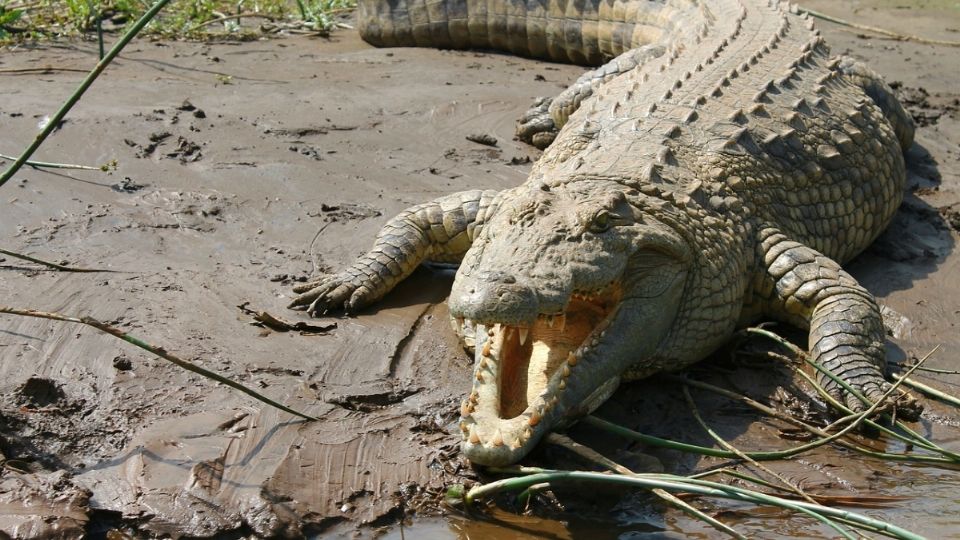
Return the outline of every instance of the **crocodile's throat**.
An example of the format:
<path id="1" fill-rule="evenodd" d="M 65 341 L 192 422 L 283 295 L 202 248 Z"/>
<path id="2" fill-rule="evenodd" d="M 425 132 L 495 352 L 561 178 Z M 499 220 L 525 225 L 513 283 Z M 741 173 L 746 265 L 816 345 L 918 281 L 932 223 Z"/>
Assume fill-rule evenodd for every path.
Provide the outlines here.
<path id="1" fill-rule="evenodd" d="M 461 427 L 465 445 L 488 449 L 492 456 L 535 445 L 544 416 L 551 416 L 567 389 L 578 375 L 578 366 L 584 353 L 599 342 L 621 299 L 621 288 L 616 282 L 599 290 L 586 293 L 574 293 L 561 313 L 540 315 L 528 323 L 501 324 L 491 320 L 476 322 L 476 358 L 472 393 L 461 406 Z"/>

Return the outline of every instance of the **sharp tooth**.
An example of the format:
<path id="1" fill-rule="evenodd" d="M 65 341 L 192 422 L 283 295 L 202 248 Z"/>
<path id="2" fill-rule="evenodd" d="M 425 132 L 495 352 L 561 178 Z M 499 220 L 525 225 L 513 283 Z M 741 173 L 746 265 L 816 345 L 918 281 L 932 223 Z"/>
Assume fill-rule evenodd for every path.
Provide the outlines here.
<path id="1" fill-rule="evenodd" d="M 503 446 L 504 440 L 501 432 L 498 427 L 491 441 L 492 445 L 496 447 Z"/>
<path id="2" fill-rule="evenodd" d="M 488 365 L 487 364 L 487 360 L 484 358 L 482 358 L 479 363 L 478 366 L 479 369 L 487 369 Z"/>
<path id="3" fill-rule="evenodd" d="M 484 343 L 484 344 L 482 348 L 482 356 L 487 357 L 489 357 L 491 352 L 491 344 L 489 340 Z"/>
<path id="4" fill-rule="evenodd" d="M 519 438 L 513 438 L 509 446 L 513 449 L 519 449 L 522 445 L 521 440 L 520 442 Z"/>
<path id="5" fill-rule="evenodd" d="M 527 339 L 529 332 L 529 328 L 525 328 L 521 327 L 520 329 L 519 327 L 520 345 L 522 346 L 524 345 Z"/>
<path id="6" fill-rule="evenodd" d="M 531 414 L 528 420 L 527 419 L 527 424 L 532 427 L 536 426 L 541 421 L 542 417 L 542 413 L 537 410 L 533 410 Z"/>
<path id="7" fill-rule="evenodd" d="M 466 434 L 469 433 L 469 428 L 468 423 L 460 421 L 459 426 L 461 431 Z"/>
<path id="8" fill-rule="evenodd" d="M 564 365 L 562 368 L 562 377 L 567 379 L 570 375 L 571 371 L 568 365 Z"/>
<path id="9" fill-rule="evenodd" d="M 522 437 L 524 441 L 529 440 L 532 436 L 533 434 L 531 429 L 527 428 L 525 428 L 523 432 Z"/>
<path id="10" fill-rule="evenodd" d="M 559 332 L 563 332 L 565 328 L 566 318 L 566 314 L 562 314 L 558 316 L 559 322 L 558 320 L 559 326 Z"/>
<path id="11" fill-rule="evenodd" d="M 478 371 L 477 371 L 476 375 L 476 379 L 478 382 L 483 383 L 484 381 L 483 375 Z"/>
<path id="12" fill-rule="evenodd" d="M 460 411 L 461 417 L 466 417 L 470 415 L 471 411 L 471 404 L 467 400 L 463 400 L 461 404 Z M 463 424 L 461 422 L 461 427 Z"/>
<path id="13" fill-rule="evenodd" d="M 457 318 L 456 316 L 456 321 L 459 327 L 463 328 L 465 320 L 464 317 L 462 317 L 458 316 Z"/>
<path id="14" fill-rule="evenodd" d="M 577 356 L 572 352 L 571 351 L 568 355 L 567 360 L 567 364 L 570 366 L 575 366 L 578 362 L 579 360 Z"/>
<path id="15" fill-rule="evenodd" d="M 552 329 L 554 327 L 555 317 L 551 315 L 547 317 L 547 326 Z"/>
<path id="16" fill-rule="evenodd" d="M 496 333 L 500 333 L 501 331 L 502 326 L 500 323 L 496 323 L 493 327 L 493 328 Z"/>
<path id="17" fill-rule="evenodd" d="M 479 436 L 476 431 L 475 426 L 471 426 L 470 430 L 470 434 L 468 440 L 471 444 L 479 444 L 480 440 Z"/>
<path id="18" fill-rule="evenodd" d="M 515 328 L 510 326 L 505 327 L 504 336 L 504 340 L 505 342 L 511 338 L 515 330 Z"/>
<path id="19" fill-rule="evenodd" d="M 470 402 L 474 404 L 478 403 L 479 399 L 479 395 L 477 391 L 473 390 L 475 391 L 472 391 L 468 398 Z"/>
<path id="20" fill-rule="evenodd" d="M 559 389 L 562 390 L 566 388 L 566 380 L 564 379 L 562 380 L 561 380 L 558 386 Z"/>

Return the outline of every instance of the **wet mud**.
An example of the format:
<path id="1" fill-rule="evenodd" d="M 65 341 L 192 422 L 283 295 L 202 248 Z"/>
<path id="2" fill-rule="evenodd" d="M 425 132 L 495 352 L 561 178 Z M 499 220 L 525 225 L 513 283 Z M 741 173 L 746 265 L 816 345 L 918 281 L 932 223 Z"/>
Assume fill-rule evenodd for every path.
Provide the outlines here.
<path id="1" fill-rule="evenodd" d="M 326 39 L 294 38 L 243 43 L 134 42 L 104 74 L 34 159 L 95 165 L 118 160 L 112 172 L 24 169 L 2 189 L 4 249 L 111 273 L 71 274 L 41 269 L 17 259 L 0 258 L 0 304 L 96 317 L 321 419 L 308 423 L 266 407 L 87 327 L 7 316 L 0 321 L 0 530 L 11 536 L 76 538 L 79 534 L 188 537 L 317 536 L 560 538 L 716 537 L 714 530 L 635 494 L 617 493 L 585 499 L 565 490 L 542 498 L 528 512 L 508 498 L 489 514 L 441 507 L 445 487 L 482 478 L 458 455 L 456 428 L 459 400 L 469 387 L 469 361 L 452 335 L 443 302 L 453 277 L 448 269 L 422 268 L 381 303 L 353 318 L 310 319 L 285 309 L 292 285 L 345 264 L 364 251 L 385 220 L 407 206 L 457 190 L 510 187 L 522 181 L 539 152 L 512 139 L 514 122 L 537 96 L 556 94 L 583 70 L 483 52 L 370 48 L 347 30 Z M 960 131 L 956 67 L 960 65 L 960 49 L 873 38 L 820 22 L 833 51 L 862 58 L 894 84 L 920 128 L 908 158 L 910 192 L 892 227 L 849 268 L 890 312 L 889 361 L 900 364 L 942 345 L 928 366 L 960 370 L 960 258 L 954 249 L 960 226 Z M 960 472 L 874 461 L 834 448 L 823 448 L 773 467 L 818 493 L 904 496 L 900 505 L 861 511 L 931 537 L 945 537 L 960 527 Z M 82 41 L 13 49 L 0 56 L 0 68 L 53 67 L 43 74 L 0 76 L 0 153 L 16 154 L 82 75 L 54 69 L 95 64 L 96 44 Z M 678 386 L 662 378 L 625 385 L 598 414 L 651 434 L 708 446 L 713 443 L 694 421 Z M 721 351 L 692 374 L 799 414 L 818 415 L 786 368 L 733 362 Z M 860 22 L 940 39 L 960 39 L 960 15 L 945 2 L 902 9 L 887 2 L 836 4 L 817 0 L 808 7 Z M 742 450 L 796 445 L 785 426 L 705 393 L 693 394 L 710 425 Z M 577 426 L 570 435 L 641 471 L 657 465 L 682 474 L 720 461 L 644 448 Z M 702 503 L 749 537 L 823 537 L 823 526 L 778 511 Z M 918 431 L 949 448 L 960 451 L 960 420 L 954 409 L 928 400 Z M 331 328 L 324 332 L 280 331 L 252 323 L 251 310 Z M 533 462 L 586 466 L 560 450 L 545 448 L 532 455 Z M 956 394 L 960 376 L 924 374 L 917 379 Z M 903 450 L 891 442 L 864 439 L 872 447 Z"/>

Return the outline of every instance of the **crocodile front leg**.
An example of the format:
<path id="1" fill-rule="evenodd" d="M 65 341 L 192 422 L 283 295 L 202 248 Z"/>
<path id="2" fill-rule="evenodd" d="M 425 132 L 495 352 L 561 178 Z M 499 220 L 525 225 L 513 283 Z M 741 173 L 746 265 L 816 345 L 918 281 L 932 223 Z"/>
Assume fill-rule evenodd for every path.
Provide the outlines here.
<path id="1" fill-rule="evenodd" d="M 300 293 L 288 307 L 295 309 L 306 309 L 311 316 L 342 308 L 348 312 L 354 312 L 380 299 L 398 283 L 410 275 L 418 265 L 427 260 L 439 262 L 459 262 L 479 233 L 483 223 L 492 212 L 496 191 L 472 190 L 449 195 L 407 209 L 389 221 L 380 231 L 371 250 L 341 272 L 295 287 L 293 292 Z"/>
<path id="2" fill-rule="evenodd" d="M 766 314 L 802 327 L 809 327 L 808 349 L 813 360 L 834 374 L 872 402 L 878 401 L 891 386 L 882 377 L 885 366 L 885 332 L 879 309 L 872 295 L 830 258 L 803 244 L 793 241 L 775 229 L 766 229 L 761 234 L 760 255 L 765 268 L 753 293 L 763 297 Z M 862 411 L 868 406 L 823 373 L 818 373 L 819 382 L 833 398 L 854 411 Z M 902 402 L 901 415 L 908 417 L 919 415 L 919 406 L 908 397 Z"/>

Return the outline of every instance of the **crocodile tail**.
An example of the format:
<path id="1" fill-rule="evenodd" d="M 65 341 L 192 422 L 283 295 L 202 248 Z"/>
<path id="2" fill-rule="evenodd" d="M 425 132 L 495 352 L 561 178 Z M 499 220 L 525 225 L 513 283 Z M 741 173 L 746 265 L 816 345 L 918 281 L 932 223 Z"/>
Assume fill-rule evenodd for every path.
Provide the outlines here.
<path id="1" fill-rule="evenodd" d="M 380 47 L 412 46 L 461 49 L 472 48 L 501 50 L 517 55 L 585 65 L 598 65 L 630 49 L 660 40 L 683 21 L 685 10 L 672 8 L 660 2 L 638 2 L 634 0 L 358 0 L 358 23 L 361 37 L 370 44 Z"/>
<path id="2" fill-rule="evenodd" d="M 883 77 L 858 60 L 848 56 L 841 56 L 838 68 L 850 81 L 861 87 L 881 110 L 893 129 L 900 143 L 902 149 L 905 153 L 912 144 L 914 138 L 915 126 L 912 116 L 908 113 L 900 102 L 892 88 L 884 81 Z"/>

